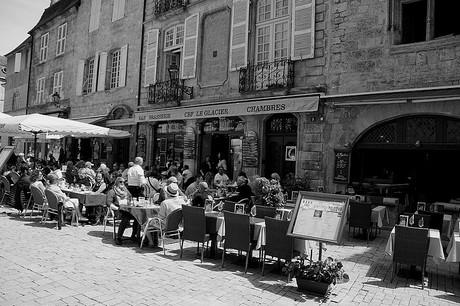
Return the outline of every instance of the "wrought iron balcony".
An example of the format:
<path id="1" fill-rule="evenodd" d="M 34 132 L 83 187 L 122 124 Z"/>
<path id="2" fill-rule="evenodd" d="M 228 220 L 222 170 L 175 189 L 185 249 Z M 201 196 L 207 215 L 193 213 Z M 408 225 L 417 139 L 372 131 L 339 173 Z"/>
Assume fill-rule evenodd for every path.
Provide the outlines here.
<path id="1" fill-rule="evenodd" d="M 155 0 L 155 14 L 156 16 L 160 16 L 171 10 L 179 8 L 185 8 L 189 4 L 189 0 Z"/>
<path id="2" fill-rule="evenodd" d="M 294 84 L 294 68 L 292 60 L 280 60 L 269 63 L 265 63 L 254 65 L 249 65 L 245 68 L 239 69 L 239 92 L 248 92 L 262 90 L 281 88 L 292 88 Z"/>
<path id="3" fill-rule="evenodd" d="M 179 80 L 175 81 L 168 80 L 170 81 L 159 82 L 149 85 L 148 100 L 148 104 L 153 104 L 165 102 L 181 101 L 184 100 L 184 94 L 188 96 L 188 99 L 193 99 L 193 87 L 184 86 L 184 80 Z"/>

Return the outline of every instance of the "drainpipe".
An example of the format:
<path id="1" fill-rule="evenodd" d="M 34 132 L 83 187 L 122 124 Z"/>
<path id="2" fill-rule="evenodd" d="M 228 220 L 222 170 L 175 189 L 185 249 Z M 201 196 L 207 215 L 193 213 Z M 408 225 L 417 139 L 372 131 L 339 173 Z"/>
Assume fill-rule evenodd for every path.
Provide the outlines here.
<path id="1" fill-rule="evenodd" d="M 28 64 L 29 70 L 27 90 L 26 97 L 26 114 L 29 114 L 29 106 L 30 88 L 30 83 L 31 79 L 32 67 L 33 49 L 34 36 L 32 35 L 31 34 L 32 40 L 31 38 L 30 49 L 30 59 Z"/>

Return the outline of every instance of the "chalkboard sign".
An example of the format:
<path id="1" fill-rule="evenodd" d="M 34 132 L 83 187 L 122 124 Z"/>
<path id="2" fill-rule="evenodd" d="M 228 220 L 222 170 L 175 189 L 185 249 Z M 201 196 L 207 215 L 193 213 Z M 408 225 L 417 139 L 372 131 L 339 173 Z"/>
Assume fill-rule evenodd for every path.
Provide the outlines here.
<path id="1" fill-rule="evenodd" d="M 13 146 L 4 146 L 0 153 L 0 170 L 2 170 L 6 165 L 6 164 L 11 156 L 15 147 Z"/>
<path id="2" fill-rule="evenodd" d="M 193 159 L 195 158 L 196 144 L 196 140 L 195 133 L 193 129 L 193 128 L 188 127 L 186 128 L 186 132 L 184 135 L 184 145 L 183 158 L 186 159 Z"/>
<path id="3" fill-rule="evenodd" d="M 342 183 L 346 184 L 349 183 L 350 175 L 350 153 L 352 153 L 348 150 L 341 150 L 338 149 L 334 150 L 334 182 L 337 183 Z"/>
<path id="4" fill-rule="evenodd" d="M 252 136 L 248 136 L 243 139 L 242 144 L 242 159 L 243 167 L 249 167 L 256 168 L 258 165 L 258 141 L 257 137 Z"/>
<path id="5" fill-rule="evenodd" d="M 344 195 L 329 194 L 312 192 L 300 191 L 297 197 L 296 204 L 290 222 L 287 235 L 291 237 L 308 240 L 331 243 L 340 243 L 343 231 L 346 221 L 347 212 L 349 201 L 349 197 Z"/>

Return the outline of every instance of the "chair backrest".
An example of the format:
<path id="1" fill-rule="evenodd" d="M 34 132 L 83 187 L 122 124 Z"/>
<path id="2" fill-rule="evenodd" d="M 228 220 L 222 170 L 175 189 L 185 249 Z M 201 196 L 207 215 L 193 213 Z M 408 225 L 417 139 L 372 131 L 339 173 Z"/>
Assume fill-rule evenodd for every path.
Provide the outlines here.
<path id="1" fill-rule="evenodd" d="M 184 205 L 182 206 L 183 222 L 184 220 L 183 227 L 183 239 L 191 241 L 203 242 L 206 231 L 206 221 L 205 212 L 203 208 Z"/>
<path id="2" fill-rule="evenodd" d="M 3 176 L 0 176 L 1 183 L 3 184 L 4 192 L 10 192 L 11 188 L 11 185 L 9 181 L 6 177 L 2 175 Z"/>
<path id="3" fill-rule="evenodd" d="M 15 184 L 16 184 L 20 177 L 18 173 L 12 171 L 12 172 L 9 173 L 9 175 L 11 179 L 14 183 Z"/>
<path id="4" fill-rule="evenodd" d="M 169 214 L 166 219 L 165 230 L 166 232 L 171 231 L 177 230 L 178 229 L 183 217 L 183 213 L 181 208 L 178 208 Z"/>
<path id="5" fill-rule="evenodd" d="M 225 201 L 224 202 L 223 207 L 223 211 L 235 212 L 234 211 L 234 210 L 236 202 L 227 200 Z"/>
<path id="6" fill-rule="evenodd" d="M 350 212 L 349 225 L 352 227 L 366 228 L 370 228 L 372 224 L 371 223 L 372 208 L 371 204 L 367 203 L 363 203 L 354 201 L 350 201 Z"/>
<path id="7" fill-rule="evenodd" d="M 236 203 L 242 203 L 247 205 L 248 203 L 249 205 L 250 199 L 248 198 L 244 198 L 240 200 Z"/>
<path id="8" fill-rule="evenodd" d="M 443 222 L 444 220 L 444 215 L 443 213 L 427 211 L 418 211 L 418 214 L 422 214 L 430 217 L 428 226 L 424 226 L 424 227 L 428 227 L 433 229 L 437 229 L 442 233 Z M 425 224 L 425 220 L 424 218 L 424 222 Z"/>
<path id="9" fill-rule="evenodd" d="M 423 224 L 422 228 L 431 228 L 431 216 L 425 213 L 427 212 L 423 211 L 423 214 L 420 213 L 412 215 L 414 216 L 414 224 L 411 226 L 415 227 L 419 227 L 419 220 L 423 218 Z M 442 228 L 442 224 L 441 222 L 441 226 Z"/>
<path id="10" fill-rule="evenodd" d="M 251 238 L 250 222 L 249 215 L 242 214 L 238 214 L 231 212 L 224 211 L 225 229 L 225 248 L 228 248 L 246 251 L 250 248 Z"/>
<path id="11" fill-rule="evenodd" d="M 275 218 L 276 216 L 276 207 L 271 207 L 259 205 L 255 205 L 256 209 L 256 216 L 254 217 L 261 218 L 266 218 L 264 217 Z"/>
<path id="12" fill-rule="evenodd" d="M 266 233 L 266 237 L 265 254 L 288 260 L 291 260 L 293 256 L 293 238 L 287 236 L 288 229 L 290 221 L 280 220 L 269 217 L 265 217 Z"/>
<path id="13" fill-rule="evenodd" d="M 375 196 L 369 196 L 370 202 L 372 205 L 376 205 L 378 206 L 383 204 L 383 199 L 384 199 L 383 197 Z"/>
<path id="14" fill-rule="evenodd" d="M 421 266 L 425 265 L 426 260 L 427 256 L 429 243 L 428 233 L 429 229 L 403 226 L 396 225 L 395 230 L 393 260 L 395 262 L 412 265 Z"/>
<path id="15" fill-rule="evenodd" d="M 57 196 L 54 192 L 47 189 L 45 191 L 45 195 L 48 203 L 49 209 L 58 211 L 58 208 L 59 202 Z"/>
<path id="16" fill-rule="evenodd" d="M 423 228 L 431 228 L 440 229 L 439 233 L 441 233 L 442 229 L 442 225 L 443 219 L 444 218 L 443 214 L 439 214 L 433 217 L 437 220 L 434 222 L 439 223 L 435 225 L 439 226 L 437 227 L 433 227 L 433 218 L 429 211 L 421 210 L 416 214 L 414 214 L 414 222 L 413 227 L 419 227 L 418 223 L 421 218 L 423 218 Z M 441 222 L 438 222 L 439 218 L 441 218 Z"/>

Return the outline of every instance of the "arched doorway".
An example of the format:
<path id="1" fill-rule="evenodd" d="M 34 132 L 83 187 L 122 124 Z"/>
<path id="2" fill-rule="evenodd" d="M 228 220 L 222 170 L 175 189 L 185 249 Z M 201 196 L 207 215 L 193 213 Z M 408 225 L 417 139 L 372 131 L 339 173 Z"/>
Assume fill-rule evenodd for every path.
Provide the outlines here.
<path id="1" fill-rule="evenodd" d="M 460 119 L 437 115 L 414 115 L 393 119 L 376 125 L 363 134 L 352 149 L 351 177 L 352 182 L 359 182 L 361 186 L 368 184 L 375 185 L 379 183 L 392 185 L 405 184 L 409 185 L 406 191 L 411 195 L 412 202 L 419 201 L 433 202 L 440 201 L 448 201 L 453 198 L 460 197 L 460 192 L 458 176 L 460 172 L 460 162 L 458 158 L 460 151 Z M 375 188 L 371 186 L 371 192 L 389 194 L 391 190 L 384 188 Z"/>
<path id="2" fill-rule="evenodd" d="M 283 180 L 289 172 L 295 174 L 295 169 L 296 161 L 285 157 L 288 149 L 297 146 L 297 118 L 291 114 L 280 114 L 278 115 L 274 115 L 267 120 L 265 128 L 266 134 L 265 172 L 265 176 L 269 177 L 272 173 L 277 172 Z"/>

